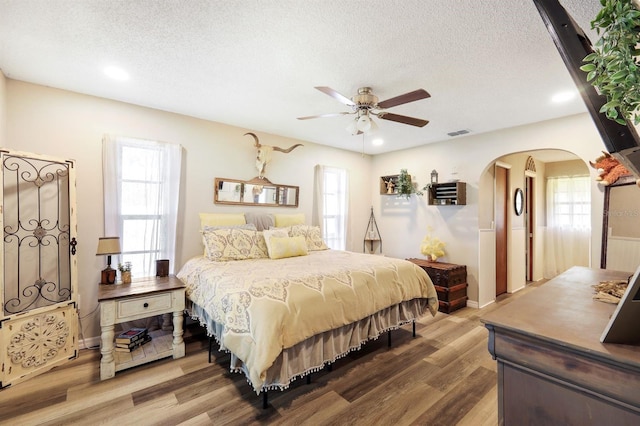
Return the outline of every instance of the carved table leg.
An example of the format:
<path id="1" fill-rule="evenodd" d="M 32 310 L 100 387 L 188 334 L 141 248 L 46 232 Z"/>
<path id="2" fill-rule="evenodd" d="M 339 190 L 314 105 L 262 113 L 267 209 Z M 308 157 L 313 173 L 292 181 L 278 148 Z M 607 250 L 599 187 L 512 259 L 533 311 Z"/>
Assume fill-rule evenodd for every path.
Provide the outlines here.
<path id="1" fill-rule="evenodd" d="M 115 373 L 114 344 L 114 331 L 115 327 L 112 323 L 111 325 L 105 325 L 101 326 L 101 352 L 102 356 L 100 366 L 100 376 L 101 380 L 108 379 L 114 377 Z"/>
<path id="2" fill-rule="evenodd" d="M 183 318 L 182 311 L 174 311 L 173 314 L 173 359 L 184 357 L 185 353 L 185 349 L 183 337 Z"/>

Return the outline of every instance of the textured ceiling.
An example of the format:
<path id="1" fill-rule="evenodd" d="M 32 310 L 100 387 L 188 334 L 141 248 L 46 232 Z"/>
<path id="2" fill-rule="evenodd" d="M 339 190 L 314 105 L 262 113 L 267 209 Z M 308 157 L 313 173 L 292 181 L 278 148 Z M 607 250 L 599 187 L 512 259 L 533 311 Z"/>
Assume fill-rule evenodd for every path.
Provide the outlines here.
<path id="1" fill-rule="evenodd" d="M 258 133 L 266 132 L 357 151 L 375 154 L 450 139 L 447 133 L 467 128 L 475 134 L 587 111 L 579 97 L 561 106 L 549 101 L 556 92 L 576 89 L 534 5 L 533 0 L 437 0 L 371 1 L 319 0 L 171 1 L 161 0 L 0 0 L 0 67 L 7 77 L 239 126 Z M 301 121 L 295 117 L 349 110 L 343 104 L 313 88 L 326 85 L 351 98 L 360 86 L 370 86 L 381 101 L 422 87 L 431 94 L 431 98 L 391 108 L 391 112 L 430 120 L 423 129 L 378 119 L 379 131 L 370 137 L 352 136 L 345 131 L 352 115 Z M 588 25 L 600 8 L 599 0 L 560 0 L 566 9 L 595 42 L 596 37 Z M 108 65 L 122 66 L 132 77 L 126 82 L 110 81 L 101 72 Z M 374 136 L 385 140 L 381 147 L 371 146 Z"/>

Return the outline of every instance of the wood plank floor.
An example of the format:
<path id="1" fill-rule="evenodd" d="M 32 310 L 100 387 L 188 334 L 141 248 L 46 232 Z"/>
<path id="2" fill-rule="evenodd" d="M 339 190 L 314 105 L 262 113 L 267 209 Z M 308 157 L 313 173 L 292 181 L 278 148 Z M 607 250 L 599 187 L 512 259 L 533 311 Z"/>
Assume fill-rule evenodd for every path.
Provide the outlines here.
<path id="1" fill-rule="evenodd" d="M 541 283 L 536 283 L 513 295 L 505 295 L 495 304 L 481 310 L 465 308 L 448 315 L 425 316 L 417 324 L 417 337 L 412 338 L 410 325 L 392 333 L 392 347 L 388 349 L 386 336 L 368 343 L 363 349 L 337 361 L 331 370 L 313 374 L 311 385 L 304 379 L 297 380 L 286 392 L 269 392 L 269 407 L 262 410 L 262 397 L 254 394 L 243 375 L 228 372 L 229 355 L 217 353 L 214 363 L 207 363 L 208 340 L 198 325 L 189 325 L 185 331 L 186 357 L 175 360 L 169 358 L 117 373 L 115 378 L 103 381 L 99 379 L 99 350 L 81 350 L 79 358 L 32 379 L 0 391 L 0 424 L 21 425 L 89 425 L 106 424 L 129 425 L 216 425 L 257 424 L 290 425 L 497 425 L 496 365 L 487 350 L 487 331 L 479 320 L 480 316 L 536 289 Z"/>

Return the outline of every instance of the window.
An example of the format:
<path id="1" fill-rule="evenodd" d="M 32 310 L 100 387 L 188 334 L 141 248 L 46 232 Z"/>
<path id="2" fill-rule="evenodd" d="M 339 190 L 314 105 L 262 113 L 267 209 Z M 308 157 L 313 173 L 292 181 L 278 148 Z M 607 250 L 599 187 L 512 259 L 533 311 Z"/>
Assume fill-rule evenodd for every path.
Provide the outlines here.
<path id="1" fill-rule="evenodd" d="M 584 229 L 589 229 L 591 225 L 590 181 L 588 176 L 579 176 L 577 177 L 555 177 L 547 179 L 548 223 L 548 227 L 566 227 Z"/>
<path id="2" fill-rule="evenodd" d="M 576 177 L 555 177 L 547 179 L 547 226 L 545 230 L 544 247 L 544 274 L 545 278 L 552 278 L 572 266 L 589 266 L 591 233 L 590 226 L 591 219 L 590 214 L 591 209 L 590 194 L 591 183 L 588 176 L 578 176 Z"/>
<path id="3" fill-rule="evenodd" d="M 140 277 L 155 275 L 155 261 L 159 259 L 170 259 L 170 273 L 175 265 L 175 235 L 179 190 L 181 147 L 175 144 L 120 137 L 106 137 L 104 144 L 105 216 L 105 234 L 120 236 L 122 251 L 119 262 L 132 262 L 132 275 Z"/>
<path id="4" fill-rule="evenodd" d="M 339 250 L 345 250 L 347 237 L 347 228 L 346 230 L 348 207 L 348 175 L 346 170 L 339 168 L 317 165 L 316 170 L 316 205 L 317 219 L 323 232 L 323 238 L 328 247 Z"/>

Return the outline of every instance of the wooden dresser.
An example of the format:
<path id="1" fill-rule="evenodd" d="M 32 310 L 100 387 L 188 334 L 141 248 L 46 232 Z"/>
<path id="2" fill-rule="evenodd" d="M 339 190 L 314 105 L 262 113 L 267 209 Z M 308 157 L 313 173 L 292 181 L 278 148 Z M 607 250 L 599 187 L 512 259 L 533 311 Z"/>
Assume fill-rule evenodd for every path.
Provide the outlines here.
<path id="1" fill-rule="evenodd" d="M 615 309 L 614 305 L 593 300 L 593 285 L 605 280 L 627 279 L 631 273 L 574 267 L 542 286 L 480 318 L 489 330 L 489 352 L 498 361 L 498 424 L 510 425 L 521 424 L 620 425 L 625 424 L 640 424 L 640 345 L 600 344 L 599 339 Z"/>
<path id="2" fill-rule="evenodd" d="M 424 269 L 431 279 L 437 292 L 439 303 L 439 311 L 447 314 L 466 306 L 467 296 L 467 279 L 466 266 L 440 262 L 433 262 L 422 259 L 411 258 L 406 260 L 408 260 Z"/>

